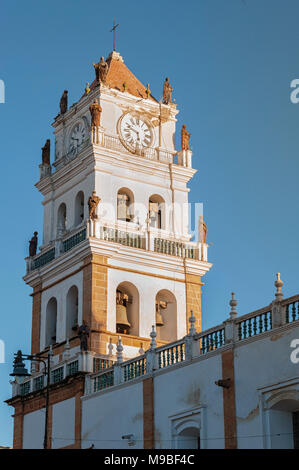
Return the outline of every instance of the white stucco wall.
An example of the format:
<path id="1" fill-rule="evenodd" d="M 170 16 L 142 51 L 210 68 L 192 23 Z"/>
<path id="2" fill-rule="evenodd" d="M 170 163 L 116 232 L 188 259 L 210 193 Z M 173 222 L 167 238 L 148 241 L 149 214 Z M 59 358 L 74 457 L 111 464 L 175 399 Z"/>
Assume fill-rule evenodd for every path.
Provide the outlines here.
<path id="1" fill-rule="evenodd" d="M 52 410 L 52 449 L 61 448 L 75 443 L 75 399 L 74 397 L 53 405 Z"/>
<path id="2" fill-rule="evenodd" d="M 236 348 L 235 353 L 235 370 L 236 398 L 237 431 L 238 437 L 238 448 L 257 448 L 270 447 L 270 443 L 268 437 L 271 431 L 266 413 L 267 405 L 263 402 L 264 388 L 267 390 L 273 388 L 272 394 L 277 394 L 280 390 L 291 389 L 298 389 L 298 384 L 294 386 L 288 386 L 287 382 L 292 378 L 298 376 L 299 364 L 293 364 L 290 359 L 290 355 L 292 351 L 290 344 L 292 340 L 298 338 L 298 329 L 288 329 L 284 331 L 282 330 L 264 338 L 259 337 L 247 343 L 239 343 Z"/>
<path id="3" fill-rule="evenodd" d="M 224 448 L 224 427 L 222 415 L 223 411 L 222 389 L 216 386 L 214 382 L 222 376 L 222 371 L 221 354 L 209 357 L 205 360 L 198 361 L 184 367 L 178 367 L 155 376 L 154 383 L 155 423 L 156 436 L 155 436 L 156 448 L 175 448 L 174 424 L 176 425 L 186 419 L 192 421 L 192 416 L 184 417 L 193 410 L 197 410 L 195 414 L 200 414 L 200 426 L 201 448 Z"/>
<path id="4" fill-rule="evenodd" d="M 24 415 L 23 430 L 23 449 L 42 449 L 43 447 L 45 426 L 45 408 L 41 409 Z"/>
<path id="5" fill-rule="evenodd" d="M 143 444 L 143 395 L 142 382 L 126 385 L 112 391 L 103 392 L 90 398 L 84 398 L 82 401 L 82 448 L 90 447 L 93 443 L 95 448 L 114 449 L 112 448 L 124 449 L 128 449 L 128 441 L 122 439 L 122 436 L 133 433 L 136 440 L 136 446 L 133 448 L 142 448 Z"/>

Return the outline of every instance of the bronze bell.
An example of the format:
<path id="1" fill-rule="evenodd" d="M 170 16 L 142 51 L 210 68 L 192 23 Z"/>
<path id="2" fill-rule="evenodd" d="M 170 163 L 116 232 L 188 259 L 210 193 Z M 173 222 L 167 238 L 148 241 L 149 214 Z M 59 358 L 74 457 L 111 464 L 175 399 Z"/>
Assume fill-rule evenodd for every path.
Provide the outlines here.
<path id="1" fill-rule="evenodd" d="M 116 320 L 117 332 L 127 334 L 129 329 L 132 326 L 129 322 L 127 317 L 126 304 L 127 299 L 126 296 L 119 291 L 117 291 L 116 310 Z"/>
<path id="2" fill-rule="evenodd" d="M 165 325 L 164 324 L 163 318 L 161 313 L 159 304 L 156 304 L 156 325 L 157 327 L 161 327 Z"/>

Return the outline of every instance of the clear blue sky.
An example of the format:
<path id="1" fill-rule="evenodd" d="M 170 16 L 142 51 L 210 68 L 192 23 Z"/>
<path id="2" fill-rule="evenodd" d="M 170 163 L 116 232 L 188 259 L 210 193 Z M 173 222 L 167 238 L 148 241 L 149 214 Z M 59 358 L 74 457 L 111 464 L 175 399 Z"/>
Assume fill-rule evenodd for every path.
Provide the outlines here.
<path id="1" fill-rule="evenodd" d="M 234 290 L 239 301 L 238 312 L 244 314 L 271 302 L 274 295 L 274 275 L 279 270 L 285 283 L 283 290 L 285 297 L 298 293 L 299 170 L 299 106 L 290 102 L 290 81 L 299 77 L 299 3 L 295 0 L 155 0 L 151 2 L 139 0 L 105 2 L 100 0 L 2 1 L 0 17 L 0 78 L 6 83 L 6 104 L 0 104 L 1 205 L 1 320 L 0 337 L 6 342 L 6 363 L 0 365 L 0 446 L 12 443 L 12 409 L 2 402 L 12 393 L 7 377 L 12 368 L 13 352 L 20 348 L 25 352 L 30 351 L 31 309 L 30 288 L 22 282 L 29 239 L 35 229 L 42 233 L 42 213 L 41 198 L 34 186 L 38 179 L 42 145 L 52 132 L 50 124 L 57 113 L 61 92 L 68 88 L 70 105 L 80 97 L 87 81 L 91 82 L 94 76 L 92 63 L 112 50 L 112 36 L 109 32 L 114 16 L 120 24 L 117 40 L 117 48 L 130 68 L 144 84 L 149 83 L 153 95 L 160 99 L 164 77 L 169 76 L 180 111 L 178 125 L 185 123 L 192 133 L 193 161 L 198 171 L 191 185 L 191 201 L 204 203 L 204 214 L 208 227 L 209 257 L 214 266 L 204 280 L 203 307 L 204 328 L 212 326 L 226 319 L 230 294 Z"/>

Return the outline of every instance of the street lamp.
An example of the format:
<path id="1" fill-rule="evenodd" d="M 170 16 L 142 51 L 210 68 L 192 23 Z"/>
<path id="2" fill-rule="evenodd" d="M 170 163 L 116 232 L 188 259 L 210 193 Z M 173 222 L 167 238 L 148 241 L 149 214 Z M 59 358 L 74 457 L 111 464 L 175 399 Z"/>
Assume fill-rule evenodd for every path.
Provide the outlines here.
<path id="1" fill-rule="evenodd" d="M 44 375 L 47 375 L 46 394 L 45 417 L 45 422 L 44 441 L 43 445 L 44 449 L 47 449 L 48 437 L 48 422 L 49 400 L 50 378 L 50 363 L 52 352 L 51 354 L 50 350 L 47 356 L 33 355 L 22 354 L 22 350 L 17 350 L 19 351 L 15 354 L 15 358 L 13 364 L 13 372 L 9 375 L 15 377 L 16 381 L 19 385 L 23 383 L 26 377 L 30 377 L 31 375 L 25 367 L 23 360 L 29 360 L 35 362 L 42 362 L 44 365 Z"/>

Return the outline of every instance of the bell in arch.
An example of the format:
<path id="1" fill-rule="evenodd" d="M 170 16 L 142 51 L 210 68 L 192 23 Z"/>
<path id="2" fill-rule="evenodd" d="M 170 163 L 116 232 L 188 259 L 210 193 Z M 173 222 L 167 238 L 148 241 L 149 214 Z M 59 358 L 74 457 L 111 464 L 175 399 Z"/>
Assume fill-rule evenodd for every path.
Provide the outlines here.
<path id="1" fill-rule="evenodd" d="M 120 291 L 118 290 L 117 289 L 116 296 L 116 322 L 117 332 L 119 333 L 128 334 L 130 329 L 131 325 L 128 320 L 127 315 L 127 308 L 128 296 Z"/>
<path id="2" fill-rule="evenodd" d="M 156 325 L 157 327 L 161 327 L 165 325 L 164 324 L 163 318 L 161 313 L 161 309 L 165 309 L 167 306 L 166 302 L 160 301 L 161 302 L 156 302 Z"/>

